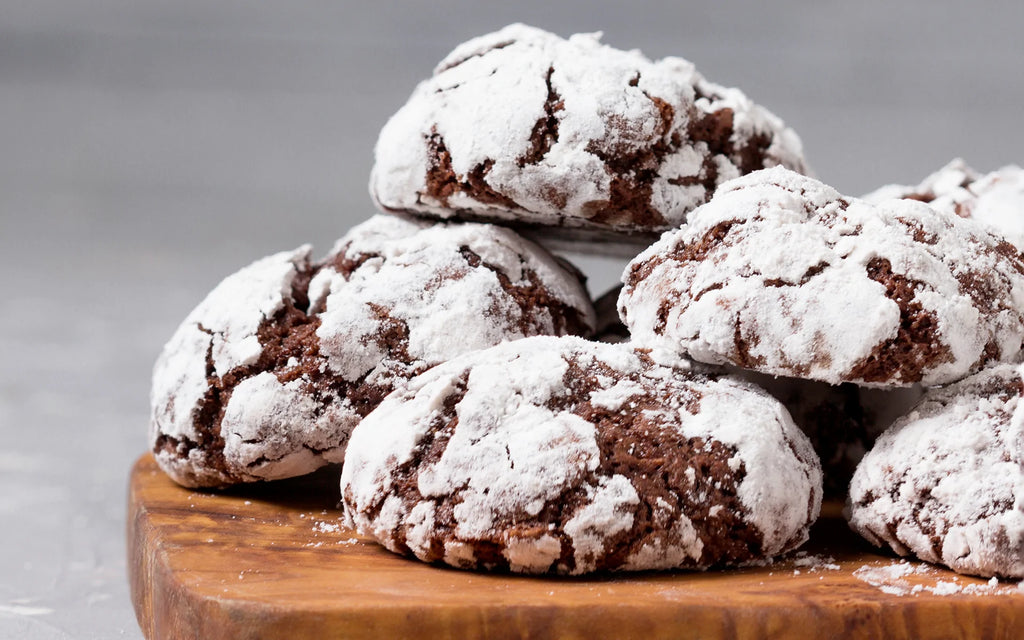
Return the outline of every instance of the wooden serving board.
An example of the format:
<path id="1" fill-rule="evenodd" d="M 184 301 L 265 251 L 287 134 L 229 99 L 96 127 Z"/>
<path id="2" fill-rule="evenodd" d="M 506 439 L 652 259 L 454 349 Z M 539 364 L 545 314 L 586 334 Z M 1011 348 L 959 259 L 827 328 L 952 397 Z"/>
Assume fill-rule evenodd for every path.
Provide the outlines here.
<path id="1" fill-rule="evenodd" d="M 849 531 L 834 506 L 815 526 L 805 554 L 762 567 L 731 571 L 627 574 L 578 579 L 489 575 L 430 566 L 392 554 L 339 525 L 337 469 L 323 471 L 308 478 L 211 493 L 183 489 L 167 479 L 148 454 L 139 459 L 131 472 L 127 524 L 128 562 L 132 596 L 139 623 L 148 639 L 456 638 L 793 638 L 979 638 L 1024 638 L 1024 593 L 1013 582 L 994 584 L 874 552 Z"/>

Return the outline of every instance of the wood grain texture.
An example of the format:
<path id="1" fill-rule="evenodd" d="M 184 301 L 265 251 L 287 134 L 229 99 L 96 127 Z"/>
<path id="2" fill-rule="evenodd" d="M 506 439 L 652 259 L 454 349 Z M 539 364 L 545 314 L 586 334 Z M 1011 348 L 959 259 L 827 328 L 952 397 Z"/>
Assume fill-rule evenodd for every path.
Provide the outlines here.
<path id="1" fill-rule="evenodd" d="M 817 524 L 807 547 L 811 559 L 778 561 L 770 566 L 723 572 L 614 575 L 586 579 L 540 578 L 474 573 L 431 566 L 399 557 L 339 526 L 337 470 L 325 470 L 308 478 L 210 493 L 183 489 L 167 479 L 148 454 L 137 460 L 130 477 L 127 534 L 129 575 L 133 602 L 142 630 L 150 640 L 187 638 L 218 639 L 393 638 L 744 638 L 960 638 L 1024 638 L 1024 593 L 1009 582 L 993 587 L 979 580 L 928 567 L 901 579 L 904 586 L 922 585 L 916 593 L 894 596 L 853 575 L 860 568 L 894 566 L 895 558 L 873 552 L 848 531 L 835 509 Z M 977 594 L 934 595 L 932 588 L 953 584 Z M 839 568 L 826 568 L 813 557 L 829 556 Z"/>

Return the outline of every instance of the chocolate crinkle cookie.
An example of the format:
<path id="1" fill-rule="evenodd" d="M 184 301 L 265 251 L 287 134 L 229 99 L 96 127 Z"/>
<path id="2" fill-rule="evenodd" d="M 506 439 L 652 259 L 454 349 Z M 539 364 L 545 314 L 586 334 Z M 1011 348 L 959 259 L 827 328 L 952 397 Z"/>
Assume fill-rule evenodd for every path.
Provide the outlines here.
<path id="1" fill-rule="evenodd" d="M 667 357 L 685 354 L 699 361 L 730 364 L 770 374 L 818 380 L 834 384 L 846 382 L 883 387 L 945 384 L 980 370 L 987 362 L 1019 360 L 1024 336 L 1024 258 L 1012 244 L 986 231 L 981 225 L 912 200 L 891 200 L 876 204 L 845 197 L 820 182 L 780 167 L 752 173 L 723 185 L 710 202 L 692 213 L 684 227 L 667 233 L 626 267 L 618 309 L 635 343 Z"/>
<path id="2" fill-rule="evenodd" d="M 594 313 L 578 272 L 507 229 L 477 224 L 427 225 L 379 215 L 349 232 L 322 262 L 311 262 L 309 246 L 263 258 L 222 281 L 187 318 L 165 347 L 155 366 L 152 390 L 151 444 L 158 464 L 177 482 L 191 488 L 299 476 L 330 462 L 340 462 L 352 428 L 398 384 L 458 354 L 537 334 L 588 334 L 594 327 Z"/>
<path id="3" fill-rule="evenodd" d="M 821 505 L 821 470 L 809 443 L 780 404 L 762 391 L 737 379 L 705 376 L 657 365 L 643 352 L 623 344 L 603 344 L 572 337 L 539 337 L 517 341 L 456 358 L 418 377 L 386 399 L 353 433 L 342 472 L 343 505 L 348 522 L 392 551 L 451 566 L 528 573 L 582 574 L 596 571 L 692 568 L 741 564 L 783 553 L 804 543 Z"/>
<path id="4" fill-rule="evenodd" d="M 600 44 L 598 34 L 577 34 L 567 40 L 535 28 L 516 24 L 460 45 L 442 61 L 380 132 L 370 186 L 372 197 L 382 209 L 432 217 L 482 220 L 589 231 L 614 237 L 665 230 L 681 223 L 689 211 L 706 201 L 722 181 L 776 164 L 805 172 L 799 137 L 774 115 L 749 100 L 741 91 L 707 82 L 687 60 L 672 57 L 653 62 L 636 51 L 622 51 Z"/>
<path id="5" fill-rule="evenodd" d="M 922 201 L 937 209 L 975 220 L 988 227 L 990 231 L 1007 239 L 1019 249 L 1024 251 L 1024 169 L 1014 165 L 1009 165 L 987 174 L 982 174 L 972 169 L 961 159 L 956 159 L 926 178 L 917 186 L 887 185 L 867 195 L 863 199 L 873 202 L 894 198 L 904 198 Z"/>
<path id="6" fill-rule="evenodd" d="M 1024 371 L 1020 365 L 1002 364 L 987 369 L 951 386 L 929 390 L 919 405 L 885 432 L 859 465 L 851 483 L 849 507 L 850 526 L 876 546 L 887 545 L 897 553 L 944 565 L 958 572 L 989 577 L 1024 578 L 1024 384 Z"/>

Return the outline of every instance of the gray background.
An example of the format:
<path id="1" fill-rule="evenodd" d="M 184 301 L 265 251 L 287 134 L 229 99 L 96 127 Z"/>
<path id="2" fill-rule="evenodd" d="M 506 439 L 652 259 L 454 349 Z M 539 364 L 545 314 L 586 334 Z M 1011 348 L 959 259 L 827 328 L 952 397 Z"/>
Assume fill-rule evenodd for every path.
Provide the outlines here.
<path id="1" fill-rule="evenodd" d="M 130 464 L 145 448 L 150 367 L 162 344 L 191 307 L 222 277 L 262 255 L 312 241 L 321 253 L 350 226 L 372 213 L 366 187 L 376 133 L 413 87 L 454 44 L 518 20 L 560 32 L 604 30 L 606 42 L 622 48 L 640 48 L 649 56 L 682 55 L 713 81 L 740 87 L 799 131 L 817 176 L 853 196 L 890 181 L 914 182 L 959 154 L 982 171 L 1024 160 L 1023 2 L 985 2 L 983 11 L 962 2 L 807 2 L 759 3 L 579 2 L 265 3 L 202 0 L 0 1 L 0 268 L 5 286 L 0 337 L 0 638 L 140 638 L 127 593 L 123 540 L 125 484 Z M 595 290 L 612 284 L 621 266 L 614 261 L 587 261 Z"/>

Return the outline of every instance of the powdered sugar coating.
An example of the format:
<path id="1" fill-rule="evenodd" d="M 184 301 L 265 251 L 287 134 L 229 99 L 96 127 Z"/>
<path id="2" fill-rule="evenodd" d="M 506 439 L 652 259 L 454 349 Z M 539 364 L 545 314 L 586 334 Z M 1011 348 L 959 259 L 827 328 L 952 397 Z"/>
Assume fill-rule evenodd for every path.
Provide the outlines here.
<path id="1" fill-rule="evenodd" d="M 850 487 L 850 526 L 876 546 L 887 545 L 901 555 L 914 555 L 925 561 L 942 564 L 958 572 L 985 576 L 1024 577 L 1024 370 L 1020 365 L 1002 364 L 987 369 L 954 385 L 929 391 L 918 406 L 884 433 L 858 467 Z"/>
<path id="2" fill-rule="evenodd" d="M 1014 165 L 1009 165 L 987 174 L 981 174 L 971 168 L 961 159 L 954 159 L 949 164 L 926 178 L 918 186 L 889 185 L 867 195 L 865 199 L 873 202 L 891 198 L 909 198 L 926 202 L 934 208 L 978 221 L 992 232 L 1005 238 L 1020 250 L 1024 250 L 1024 169 Z"/>
<path id="3" fill-rule="evenodd" d="M 536 28 L 515 24 L 460 45 L 436 67 L 433 77 L 419 84 L 409 100 L 381 130 L 369 190 L 380 208 L 442 218 L 482 219 L 581 229 L 623 232 L 664 230 L 678 224 L 723 181 L 759 168 L 779 164 L 805 171 L 799 138 L 774 115 L 751 102 L 741 91 L 707 82 L 688 61 L 672 57 L 652 62 L 637 51 L 620 51 L 599 43 L 600 34 L 577 34 L 566 40 Z"/>
<path id="4" fill-rule="evenodd" d="M 419 376 L 390 396 L 354 430 L 340 480 L 346 517 L 361 533 L 372 536 L 393 551 L 459 567 L 501 569 L 525 573 L 586 573 L 597 570 L 641 570 L 733 564 L 781 553 L 802 544 L 821 504 L 821 471 L 810 445 L 779 404 L 759 389 L 731 378 L 711 378 L 659 366 L 630 346 L 595 343 L 572 337 L 535 337 L 460 356 Z"/>
<path id="5" fill-rule="evenodd" d="M 539 247 L 506 229 L 476 224 L 431 225 L 380 215 L 350 231 L 323 262 L 311 263 L 308 247 L 267 257 L 227 278 L 192 312 L 167 344 L 153 371 L 151 441 L 157 461 L 177 482 L 189 486 L 211 486 L 302 475 L 330 462 L 341 462 L 351 428 L 397 385 L 428 368 L 464 352 L 535 334 L 590 333 L 595 315 L 578 274 Z"/>
<path id="6" fill-rule="evenodd" d="M 975 223 L 910 200 L 891 200 L 874 205 L 843 196 L 822 183 L 779 167 L 753 173 L 723 185 L 711 202 L 694 212 L 684 227 L 667 233 L 626 268 L 618 309 L 635 343 L 665 354 L 685 354 L 704 362 L 727 363 L 773 375 L 880 386 L 936 385 L 951 382 L 980 369 L 986 362 L 1019 360 L 1024 330 L 1024 263 L 1018 250 Z"/>
<path id="7" fill-rule="evenodd" d="M 284 308 L 291 297 L 291 287 L 298 274 L 309 267 L 310 246 L 304 246 L 291 252 L 281 252 L 257 261 L 221 282 L 186 318 L 165 346 L 154 367 L 151 391 L 151 421 L 150 436 L 157 462 L 175 481 L 188 486 L 209 486 L 224 482 L 223 475 L 216 469 L 217 463 L 211 460 L 210 448 L 223 449 L 223 442 L 219 435 L 207 435 L 197 423 L 210 391 L 208 376 L 221 376 L 238 367 L 254 364 L 262 351 L 257 334 L 258 328 Z"/>
<path id="8" fill-rule="evenodd" d="M 344 372 L 351 380 L 360 377 L 393 385 L 395 375 L 403 379 L 456 355 L 524 336 L 591 332 L 595 323 L 592 305 L 577 272 L 533 243 L 504 228 L 479 224 L 436 225 L 378 216 L 341 239 L 328 262 L 335 263 L 320 271 L 311 284 L 311 305 L 314 310 L 323 307 L 318 335 L 332 369 Z M 404 340 L 408 356 L 402 364 L 378 357 L 381 346 L 371 338 L 380 332 L 382 323 L 393 325 Z M 384 237 L 396 226 L 408 230 L 405 236 L 382 243 L 376 237 L 385 228 Z M 359 345 L 359 357 L 350 359 L 350 345 Z M 386 319 L 374 306 L 387 310 Z M 350 273 L 346 273 L 353 262 L 359 265 Z"/>

